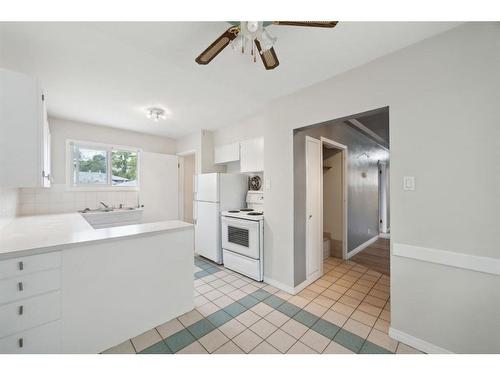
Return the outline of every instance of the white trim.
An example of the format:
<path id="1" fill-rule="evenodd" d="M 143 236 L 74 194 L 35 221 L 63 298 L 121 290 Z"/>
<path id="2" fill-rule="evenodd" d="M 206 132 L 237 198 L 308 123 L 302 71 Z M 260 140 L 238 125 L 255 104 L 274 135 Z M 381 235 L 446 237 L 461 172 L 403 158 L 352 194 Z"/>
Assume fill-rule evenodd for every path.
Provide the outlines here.
<path id="1" fill-rule="evenodd" d="M 394 327 L 389 327 L 389 336 L 394 339 L 408 345 L 425 353 L 432 354 L 454 354 L 450 351 L 418 338 L 398 330 L 393 328 Z"/>
<path id="2" fill-rule="evenodd" d="M 348 209 L 347 205 L 348 201 L 348 193 L 347 170 L 347 159 L 348 147 L 340 143 L 334 141 L 325 137 L 320 137 L 321 145 L 327 145 L 337 149 L 341 150 L 342 164 L 342 177 L 343 199 L 343 227 L 342 250 L 342 258 L 347 261 L 348 258 Z M 321 197 L 322 202 L 321 207 L 321 218 L 323 218 L 323 191 Z M 321 187 L 323 190 L 323 174 L 321 174 Z M 323 229 L 323 222 L 322 227 Z"/>
<path id="3" fill-rule="evenodd" d="M 496 258 L 479 256 L 437 249 L 421 247 L 398 243 L 394 243 L 393 246 L 393 255 L 403 257 L 459 268 L 480 272 L 496 275 L 500 275 L 500 259 Z"/>
<path id="4" fill-rule="evenodd" d="M 380 238 L 389 239 L 391 238 L 391 236 L 389 232 L 387 233 L 380 233 L 379 236 Z"/>
<path id="5" fill-rule="evenodd" d="M 293 289 L 293 293 L 291 294 L 296 294 L 298 293 L 317 280 L 321 277 L 321 275 L 319 276 L 320 277 L 307 279 L 300 284 L 296 286 Z"/>
<path id="6" fill-rule="evenodd" d="M 294 295 L 298 293 L 318 279 L 307 279 L 297 286 L 293 287 L 291 287 L 281 282 L 268 278 L 264 276 L 264 282 L 290 294 Z"/>
<path id="7" fill-rule="evenodd" d="M 273 279 L 267 278 L 265 275 L 264 277 L 264 282 L 268 284 L 286 292 L 290 294 L 295 294 L 294 288 Z"/>
<path id="8" fill-rule="evenodd" d="M 186 156 L 194 154 L 196 155 L 196 149 L 192 149 L 190 150 L 179 152 L 177 152 L 176 155 L 180 157 Z"/>
<path id="9" fill-rule="evenodd" d="M 375 242 L 379 237 L 379 235 L 376 235 L 364 243 L 360 245 L 354 249 L 348 252 L 347 257 L 347 259 L 349 259 L 353 256 L 360 252 Z"/>
<path id="10" fill-rule="evenodd" d="M 140 179 L 141 157 L 142 149 L 136 147 L 112 144 L 106 144 L 89 141 L 83 141 L 72 139 L 66 139 L 66 158 L 65 162 L 66 186 L 66 191 L 140 191 Z M 73 185 L 72 181 L 73 169 L 72 161 L 73 157 L 73 152 L 72 147 L 75 144 L 97 150 L 105 150 L 108 154 L 107 167 L 108 171 L 108 180 L 106 184 L 98 185 Z M 111 165 L 111 159 L 109 153 L 114 150 L 120 150 L 136 152 L 137 156 L 136 186 L 120 186 L 111 184 L 111 178 L 112 174 Z"/>

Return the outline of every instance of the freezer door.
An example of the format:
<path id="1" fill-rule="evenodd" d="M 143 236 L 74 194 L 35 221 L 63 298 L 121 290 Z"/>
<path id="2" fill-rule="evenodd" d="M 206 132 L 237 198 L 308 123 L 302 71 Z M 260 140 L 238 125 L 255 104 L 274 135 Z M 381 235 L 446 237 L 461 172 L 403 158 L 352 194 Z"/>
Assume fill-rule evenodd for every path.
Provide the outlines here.
<path id="1" fill-rule="evenodd" d="M 220 264 L 222 263 L 222 255 L 220 233 L 219 203 L 196 201 L 195 242 L 195 252 L 200 255 Z"/>
<path id="2" fill-rule="evenodd" d="M 208 174 L 198 174 L 196 180 L 197 184 L 196 193 L 196 201 L 215 202 L 219 202 L 219 177 L 218 173 L 210 173 Z"/>

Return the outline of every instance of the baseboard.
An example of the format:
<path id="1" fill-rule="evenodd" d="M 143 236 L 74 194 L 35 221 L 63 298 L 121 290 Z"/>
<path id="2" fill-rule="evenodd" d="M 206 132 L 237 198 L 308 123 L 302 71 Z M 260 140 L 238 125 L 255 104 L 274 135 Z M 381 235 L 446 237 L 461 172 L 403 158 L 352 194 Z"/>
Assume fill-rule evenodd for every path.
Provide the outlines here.
<path id="1" fill-rule="evenodd" d="M 359 246 L 352 250 L 347 253 L 347 259 L 349 259 L 353 256 L 365 249 L 367 247 L 374 243 L 379 237 L 379 235 L 377 235 L 375 236 Z"/>
<path id="2" fill-rule="evenodd" d="M 293 287 L 288 286 L 283 283 L 276 281 L 276 280 L 264 277 L 264 282 L 275 287 L 280 289 L 290 294 L 294 295 L 298 293 L 311 284 L 315 281 L 318 279 L 312 280 L 306 280 L 297 286 Z"/>
<path id="3" fill-rule="evenodd" d="M 295 294 L 295 292 L 294 288 L 287 285 L 283 283 L 270 278 L 264 276 L 264 282 L 268 284 L 286 292 L 290 294 Z"/>
<path id="4" fill-rule="evenodd" d="M 500 275 L 500 259 L 496 258 L 479 256 L 431 248 L 427 248 L 398 243 L 394 243 L 393 246 L 393 255 L 408 258 L 459 268 L 496 275 Z"/>
<path id="5" fill-rule="evenodd" d="M 390 237 L 390 233 L 380 233 L 379 236 L 380 238 L 389 239 L 390 239 L 391 235 Z"/>
<path id="6" fill-rule="evenodd" d="M 394 327 L 389 327 L 389 336 L 394 339 L 408 345 L 425 353 L 432 354 L 453 354 L 453 352 L 435 345 L 426 341 L 413 336 L 393 328 Z"/>

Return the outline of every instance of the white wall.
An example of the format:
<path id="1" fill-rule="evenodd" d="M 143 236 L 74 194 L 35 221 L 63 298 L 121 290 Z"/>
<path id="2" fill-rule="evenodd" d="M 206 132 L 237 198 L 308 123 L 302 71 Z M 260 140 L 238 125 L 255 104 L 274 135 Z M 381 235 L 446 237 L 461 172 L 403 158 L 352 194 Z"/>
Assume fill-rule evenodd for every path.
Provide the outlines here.
<path id="1" fill-rule="evenodd" d="M 4 188 L 0 187 L 0 228 L 6 224 L 10 221 L 17 215 L 19 194 L 19 189 L 8 188 Z"/>
<path id="2" fill-rule="evenodd" d="M 213 132 L 203 129 L 176 140 L 176 154 L 181 155 L 194 152 L 196 160 L 195 164 L 196 174 L 218 172 L 225 172 L 226 170 L 225 166 L 220 165 L 216 165 L 213 163 L 214 157 L 214 153 Z"/>
<path id="3" fill-rule="evenodd" d="M 342 152 L 339 150 L 330 150 L 323 148 L 323 155 L 327 154 L 326 159 L 324 156 L 323 165 L 324 166 L 323 173 L 323 232 L 328 233 L 331 239 L 332 250 L 334 249 L 334 243 L 342 242 L 343 238 L 343 185 L 342 170 L 343 166 L 342 159 Z M 337 257 L 342 257 L 342 253 L 336 254 Z M 335 151 L 334 154 L 330 152 Z"/>
<path id="4" fill-rule="evenodd" d="M 215 143 L 224 143 L 255 127 L 261 129 L 265 139 L 265 157 L 266 179 L 270 180 L 271 188 L 266 190 L 265 209 L 265 277 L 294 287 L 293 196 L 293 129 L 388 106 L 390 111 L 391 150 L 391 232 L 393 244 L 402 243 L 498 259 L 498 214 L 500 210 L 498 161 L 500 157 L 500 105 L 500 23 L 471 23 L 426 40 L 338 76 L 273 102 L 264 110 L 231 130 L 231 135 L 223 136 L 225 130 L 217 131 Z M 393 256 L 391 276 L 392 327 L 449 350 L 459 352 L 500 352 L 500 277 L 476 272 Z M 402 177 L 416 175 L 416 192 L 402 191 Z M 457 150 L 469 150 L 469 158 L 458 158 Z"/>
<path id="5" fill-rule="evenodd" d="M 151 152 L 171 154 L 175 154 L 175 141 L 169 138 L 156 136 L 114 128 L 89 124 L 54 118 L 49 118 L 49 123 L 51 134 L 52 177 L 55 184 L 60 184 L 65 183 L 66 140 L 70 139 L 88 141 L 109 144 L 113 144 L 140 148 L 147 152 Z"/>
<path id="6" fill-rule="evenodd" d="M 140 148 L 144 151 L 169 154 L 175 154 L 175 141 L 172 139 L 114 128 L 89 124 L 54 118 L 49 118 L 49 123 L 51 134 L 51 163 L 53 183 L 50 189 L 41 188 L 37 189 L 21 189 L 19 204 L 19 214 L 24 215 L 73 212 L 87 208 L 97 208 L 100 201 L 116 206 L 120 204 L 127 206 L 137 206 L 139 192 L 123 192 L 95 191 L 89 192 L 67 191 L 66 182 L 66 140 L 70 139 L 88 141 L 109 144 L 115 144 Z"/>

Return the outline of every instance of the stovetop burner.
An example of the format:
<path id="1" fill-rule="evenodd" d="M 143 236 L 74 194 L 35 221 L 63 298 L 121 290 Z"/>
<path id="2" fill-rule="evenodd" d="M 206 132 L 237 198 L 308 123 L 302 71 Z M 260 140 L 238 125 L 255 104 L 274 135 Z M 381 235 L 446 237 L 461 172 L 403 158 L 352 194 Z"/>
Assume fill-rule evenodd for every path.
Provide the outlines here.
<path id="1" fill-rule="evenodd" d="M 246 215 L 256 216 L 263 215 L 263 212 L 250 212 Z"/>
<path id="2" fill-rule="evenodd" d="M 241 211 L 237 210 L 230 210 L 227 212 L 232 213 L 238 213 Z"/>
<path id="3" fill-rule="evenodd" d="M 255 210 L 248 208 L 243 208 L 241 209 L 240 210 L 240 211 L 245 212 L 250 212 Z"/>

